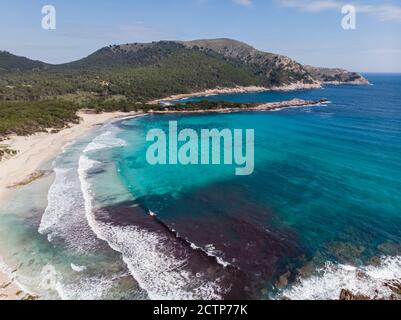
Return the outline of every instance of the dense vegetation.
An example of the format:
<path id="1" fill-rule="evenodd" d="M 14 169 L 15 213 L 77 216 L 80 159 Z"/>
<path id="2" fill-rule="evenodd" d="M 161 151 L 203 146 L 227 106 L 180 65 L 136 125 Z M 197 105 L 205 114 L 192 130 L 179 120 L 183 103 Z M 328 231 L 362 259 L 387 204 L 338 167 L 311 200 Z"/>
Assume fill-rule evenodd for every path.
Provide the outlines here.
<path id="1" fill-rule="evenodd" d="M 0 101 L 19 100 L 36 100 L 56 97 L 60 95 L 81 92 L 91 92 L 103 96 L 123 95 L 129 100 L 142 102 L 174 94 L 191 92 L 218 87 L 255 86 L 271 87 L 297 82 L 310 83 L 314 81 L 310 75 L 301 65 L 286 57 L 262 52 L 236 41 L 224 39 L 210 41 L 206 44 L 199 42 L 182 43 L 165 41 L 147 44 L 129 44 L 106 47 L 81 60 L 61 65 L 49 65 L 8 54 L 0 55 Z"/>
<path id="2" fill-rule="evenodd" d="M 69 123 L 78 121 L 78 117 L 76 115 L 77 108 L 64 101 L 42 101 L 38 102 L 10 102 L 0 104 L 0 137 L 9 134 L 17 134 L 22 135 L 31 134 L 35 132 L 44 131 L 49 128 L 63 128 Z"/>
<path id="3" fill-rule="evenodd" d="M 218 102 L 209 101 L 205 100 L 205 101 L 194 102 L 190 102 L 183 104 L 177 104 L 172 106 L 164 107 L 160 106 L 159 109 L 163 110 L 167 109 L 171 111 L 202 111 L 222 109 L 244 109 L 255 106 L 258 104 L 250 103 L 238 103 L 222 101 Z M 154 106 L 151 110 L 155 110 Z"/>
<path id="4" fill-rule="evenodd" d="M 0 143 L 0 161 L 4 158 L 15 155 L 17 152 L 15 150 L 11 149 L 4 145 L 1 145 Z"/>
<path id="5" fill-rule="evenodd" d="M 185 42 L 172 42 L 165 41 L 146 44 L 135 44 L 116 45 L 103 48 L 81 60 L 61 65 L 51 65 L 21 57 L 5 52 L 0 52 L 0 137 L 12 133 L 27 134 L 52 128 L 60 128 L 71 122 L 77 121 L 76 111 L 83 108 L 99 111 L 121 110 L 126 111 L 165 108 L 160 106 L 147 106 L 147 101 L 176 94 L 194 92 L 217 87 L 256 86 L 272 87 L 296 82 L 311 83 L 315 81 L 310 72 L 300 64 L 286 57 L 259 51 L 243 43 L 226 39 Z M 168 108 L 185 109 L 199 108 L 200 104 L 186 104 Z M 222 105 L 203 102 L 201 108 L 218 108 Z"/>
<path id="6" fill-rule="evenodd" d="M 268 85 L 268 80 L 256 74 L 251 67 L 223 57 L 215 53 L 188 49 L 179 44 L 169 43 L 161 43 L 156 46 L 137 51 L 123 52 L 116 47 L 103 49 L 89 57 L 73 63 L 46 68 L 39 70 L 4 72 L 0 72 L 0 100 L 36 100 L 79 92 L 92 92 L 102 96 L 124 95 L 128 99 L 142 102 L 152 99 L 178 93 L 185 93 L 202 90 L 219 86 L 225 87 L 257 85 Z"/>
<path id="7" fill-rule="evenodd" d="M 48 66 L 44 63 L 39 61 L 34 61 L 27 58 L 23 57 L 16 56 L 8 52 L 4 51 L 0 51 L 0 71 L 20 71 L 38 69 L 42 69 Z"/>
<path id="8" fill-rule="evenodd" d="M 74 95 L 70 96 L 66 95 L 57 99 L 25 102 L 16 101 L 0 103 L 0 138 L 10 134 L 27 135 L 39 132 L 46 132 L 51 127 L 55 132 L 72 123 L 77 123 L 79 119 L 76 113 L 79 109 L 92 109 L 96 112 L 111 111 L 121 111 L 125 112 L 138 111 L 145 112 L 154 111 L 175 110 L 179 111 L 186 110 L 209 110 L 234 107 L 237 108 L 244 108 L 248 106 L 247 104 L 240 104 L 225 102 L 213 102 L 203 101 L 195 103 L 181 104 L 166 107 L 161 105 L 150 105 L 142 103 L 133 103 L 125 99 L 125 97 L 114 97 L 106 99 L 87 94 L 83 94 L 78 96 Z"/>

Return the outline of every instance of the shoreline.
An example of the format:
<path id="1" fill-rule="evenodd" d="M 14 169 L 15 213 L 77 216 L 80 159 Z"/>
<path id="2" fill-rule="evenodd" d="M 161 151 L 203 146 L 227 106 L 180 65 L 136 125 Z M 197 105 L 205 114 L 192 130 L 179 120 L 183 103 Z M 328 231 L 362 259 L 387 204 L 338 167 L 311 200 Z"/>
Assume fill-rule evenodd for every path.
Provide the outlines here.
<path id="1" fill-rule="evenodd" d="M 213 96 L 223 94 L 230 94 L 253 93 L 275 91 L 294 91 L 301 90 L 322 89 L 324 85 L 370 85 L 372 84 L 368 81 L 355 80 L 346 82 L 340 81 L 332 81 L 318 82 L 307 84 L 299 82 L 288 85 L 270 87 L 270 88 L 258 86 L 250 86 L 222 87 L 218 87 L 214 89 L 209 89 L 202 91 L 190 93 L 179 94 L 173 95 L 160 99 L 156 99 L 148 102 L 149 104 L 156 105 L 166 103 L 173 101 L 178 101 L 190 98 L 203 97 Z"/>
<path id="2" fill-rule="evenodd" d="M 247 87 L 241 86 L 210 89 L 204 91 L 189 93 L 173 95 L 165 98 L 153 100 L 148 103 L 154 105 L 161 104 L 164 102 L 168 102 L 181 100 L 189 98 L 199 97 L 206 96 L 212 96 L 222 94 L 231 94 L 252 93 L 274 91 L 292 91 L 301 90 L 318 89 L 322 88 L 322 83 L 305 84 L 303 83 L 294 83 L 294 84 L 276 87 L 266 88 L 268 87 L 252 86 Z"/>
<path id="3" fill-rule="evenodd" d="M 21 300 L 26 293 L 14 282 L 14 280 L 1 270 L 0 271 L 0 301 L 3 300 Z"/>
<path id="4" fill-rule="evenodd" d="M 74 124 L 64 129 L 57 133 L 40 133 L 29 136 L 19 136 L 13 135 L 6 138 L 2 143 L 11 149 L 17 151 L 17 154 L 9 157 L 0 161 L 0 171 L 2 174 L 0 177 L 0 203 L 6 199 L 14 190 L 44 176 L 44 172 L 39 170 L 42 165 L 56 156 L 60 153 L 65 145 L 73 141 L 82 135 L 88 132 L 95 127 L 116 119 L 139 115 L 142 113 L 134 112 L 130 113 L 118 112 L 104 113 L 98 114 L 86 113 L 81 111 L 77 114 L 81 120 L 79 124 Z M 14 280 L 12 274 L 6 270 L 10 268 L 0 265 L 0 300 L 15 300 L 28 299 L 34 296 L 30 293 L 23 290 Z M 0 254 L 0 262 L 2 261 Z"/>
<path id="5" fill-rule="evenodd" d="M 127 113 L 121 112 L 116 112 L 96 114 L 78 112 L 77 114 L 81 120 L 78 124 L 74 124 L 56 133 L 39 133 L 28 136 L 20 136 L 12 135 L 5 139 L 2 143 L 11 149 L 17 151 L 17 154 L 0 161 L 0 172 L 5 172 L 0 177 L 0 202 L 13 189 L 19 186 L 35 180 L 34 177 L 39 178 L 43 175 L 39 169 L 42 164 L 50 160 L 59 153 L 66 144 L 71 142 L 91 129 L 97 126 L 102 125 L 114 119 L 138 115 L 138 112 Z"/>
<path id="6" fill-rule="evenodd" d="M 346 85 L 360 86 L 369 85 L 373 85 L 368 81 L 366 79 L 366 82 L 361 80 L 356 80 L 352 81 L 345 82 L 339 81 L 326 81 L 322 84 L 325 85 L 333 85 L 331 86 Z"/>
<path id="7" fill-rule="evenodd" d="M 251 107 L 238 108 L 224 108 L 210 109 L 188 110 L 189 111 L 176 110 L 149 111 L 150 114 L 192 114 L 215 113 L 232 113 L 241 112 L 264 111 L 275 111 L 287 108 L 298 107 L 314 106 L 321 105 L 325 103 L 329 103 L 328 99 L 322 99 L 314 101 L 310 100 L 296 99 L 286 101 L 265 103 Z"/>
<path id="8" fill-rule="evenodd" d="M 40 297 L 32 293 L 17 282 L 14 275 L 17 269 L 13 270 L 6 264 L 0 256 L 0 301 L 9 300 L 36 300 Z"/>

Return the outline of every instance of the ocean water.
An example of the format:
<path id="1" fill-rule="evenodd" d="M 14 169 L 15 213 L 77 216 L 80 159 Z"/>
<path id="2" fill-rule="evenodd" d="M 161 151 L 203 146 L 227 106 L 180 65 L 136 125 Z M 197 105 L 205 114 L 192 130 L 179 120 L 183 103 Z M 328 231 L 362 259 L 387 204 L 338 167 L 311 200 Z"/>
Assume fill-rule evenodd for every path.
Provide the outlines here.
<path id="1" fill-rule="evenodd" d="M 7 258 L 11 263 L 19 265 L 18 281 L 51 298 L 116 299 L 220 299 L 237 298 L 260 299 L 337 299 L 342 288 L 373 296 L 388 297 L 391 293 L 384 283 L 401 277 L 401 75 L 367 74 L 372 86 L 328 86 L 323 89 L 289 92 L 270 92 L 202 97 L 191 100 L 223 100 L 241 102 L 268 102 L 298 98 L 314 100 L 328 98 L 329 104 L 318 106 L 286 109 L 281 111 L 220 114 L 146 116 L 122 120 L 97 129 L 89 135 L 66 147 L 64 152 L 53 162 L 54 175 L 21 190 L 9 205 L 0 210 L 0 240 L 2 247 L 14 248 Z M 146 151 L 150 144 L 144 140 L 149 129 L 161 128 L 167 131 L 169 121 L 177 121 L 179 129 L 190 128 L 198 130 L 206 128 L 255 129 L 255 172 L 249 176 L 236 176 L 233 165 L 186 166 L 182 165 L 150 166 L 146 160 Z M 39 194 L 34 202 L 26 195 Z"/>

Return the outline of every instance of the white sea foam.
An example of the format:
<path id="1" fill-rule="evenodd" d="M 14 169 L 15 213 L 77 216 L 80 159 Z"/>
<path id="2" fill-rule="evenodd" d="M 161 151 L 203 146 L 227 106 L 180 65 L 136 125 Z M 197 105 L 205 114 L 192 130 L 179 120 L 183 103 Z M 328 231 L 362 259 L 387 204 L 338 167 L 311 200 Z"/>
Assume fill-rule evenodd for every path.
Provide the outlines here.
<path id="1" fill-rule="evenodd" d="M 93 233 L 87 222 L 85 215 L 85 206 L 84 201 L 80 187 L 80 183 L 76 172 L 76 168 L 55 168 L 55 179 L 48 192 L 48 204 L 42 217 L 39 228 L 39 232 L 48 236 L 48 241 L 53 241 L 55 237 L 63 239 L 67 246 L 79 252 L 90 252 L 98 243 L 97 238 Z"/>
<path id="2" fill-rule="evenodd" d="M 48 192 L 48 204 L 42 217 L 39 229 L 39 233 L 47 235 L 49 241 L 61 240 L 68 249 L 81 255 L 94 254 L 105 248 L 105 243 L 98 238 L 89 225 L 86 215 L 85 200 L 82 193 L 80 179 L 78 173 L 78 159 L 82 152 L 73 147 L 69 153 L 54 162 L 55 179 Z M 63 273 L 50 291 L 45 290 L 40 294 L 45 297 L 52 292 L 57 294 L 63 299 L 98 299 L 108 292 L 115 278 L 121 276 L 120 272 L 100 270 L 91 267 L 91 272 L 85 272 L 89 267 L 71 264 L 72 271 Z M 123 146 L 124 142 L 113 137 L 118 129 L 108 126 L 108 132 L 93 139 L 97 143 L 102 143 L 101 148 Z M 33 287 L 37 287 L 43 276 L 42 274 L 38 279 L 33 279 Z M 62 152 L 70 151 L 71 145 Z M 94 144 L 92 150 L 96 149 Z M 120 266 L 124 267 L 122 261 Z M 127 271 L 122 271 L 127 275 Z"/>
<path id="3" fill-rule="evenodd" d="M 80 277 L 78 281 L 70 283 L 65 282 L 62 278 L 57 281 L 54 288 L 62 300 L 100 300 L 104 298 L 104 297 L 113 286 L 114 279 L 110 278 L 102 277 Z"/>
<path id="4" fill-rule="evenodd" d="M 74 264 L 71 264 L 71 269 L 76 272 L 82 272 L 86 270 L 88 268 L 85 266 L 78 266 Z"/>
<path id="5" fill-rule="evenodd" d="M 313 107 L 323 107 L 327 106 L 333 102 L 330 101 L 326 101 L 318 104 L 312 104 L 297 106 L 290 106 L 281 108 L 277 108 L 272 110 L 269 110 L 269 112 L 276 112 L 288 109 L 304 109 L 308 112 L 311 112 Z"/>
<path id="6" fill-rule="evenodd" d="M 161 104 L 164 106 L 171 106 L 174 104 L 171 102 L 165 101 L 161 101 Z"/>
<path id="7" fill-rule="evenodd" d="M 82 193 L 84 194 L 85 202 L 86 214 L 89 224 L 100 239 L 107 241 L 111 248 L 123 254 L 123 259 L 133 276 L 144 290 L 146 290 L 151 299 L 220 299 L 223 293 L 217 281 L 211 282 L 206 280 L 200 275 L 195 275 L 185 269 L 187 262 L 187 256 L 179 257 L 174 256 L 170 253 L 169 246 L 169 240 L 164 236 L 144 230 L 134 226 L 123 227 L 97 221 L 93 213 L 94 209 L 90 183 L 88 181 L 87 171 L 99 164 L 84 155 L 82 155 L 79 161 L 79 175 L 81 183 Z"/>
<path id="8" fill-rule="evenodd" d="M 350 291 L 354 294 L 358 294 L 370 297 L 376 299 L 388 299 L 393 293 L 386 284 L 392 280 L 401 280 L 401 257 L 383 257 L 379 266 L 367 266 L 359 268 L 348 265 L 328 263 L 324 268 L 318 270 L 318 275 L 306 278 L 300 279 L 299 282 L 290 288 L 283 291 L 279 296 L 286 297 L 293 300 L 338 300 L 342 289 L 346 289 Z"/>
<path id="9" fill-rule="evenodd" d="M 195 243 L 190 243 L 190 247 L 195 250 L 200 250 L 202 251 L 210 257 L 214 257 L 218 263 L 224 267 L 232 266 L 231 265 L 231 264 L 227 262 L 222 258 L 220 257 L 222 254 L 220 251 L 216 250 L 213 244 L 210 244 L 205 247 L 207 248 L 202 248 L 194 244 Z"/>
<path id="10" fill-rule="evenodd" d="M 3 259 L 0 256 L 0 272 L 5 275 L 10 282 L 12 281 L 16 286 L 24 292 L 24 293 L 29 294 L 34 296 L 35 295 L 28 286 L 25 285 L 26 282 L 24 277 L 17 274 L 17 271 L 12 269 L 9 265 L 5 263 Z"/>
<path id="11" fill-rule="evenodd" d="M 123 140 L 116 137 L 117 131 L 118 129 L 113 128 L 103 133 L 95 138 L 94 138 L 92 142 L 88 144 L 84 151 L 84 153 L 86 153 L 103 149 L 107 148 L 122 147 L 126 146 L 126 142 Z"/>

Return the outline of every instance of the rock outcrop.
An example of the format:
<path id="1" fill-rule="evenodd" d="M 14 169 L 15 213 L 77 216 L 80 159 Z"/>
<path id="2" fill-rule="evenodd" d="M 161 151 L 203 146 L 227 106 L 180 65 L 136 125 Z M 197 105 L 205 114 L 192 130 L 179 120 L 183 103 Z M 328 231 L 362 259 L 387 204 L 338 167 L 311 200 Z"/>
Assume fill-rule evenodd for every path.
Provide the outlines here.
<path id="1" fill-rule="evenodd" d="M 366 85 L 370 82 L 360 74 L 355 72 L 350 72 L 346 70 L 342 69 L 334 68 L 321 68 L 309 66 L 305 66 L 305 69 L 311 74 L 313 78 L 322 83 L 327 84 L 347 84 Z"/>

